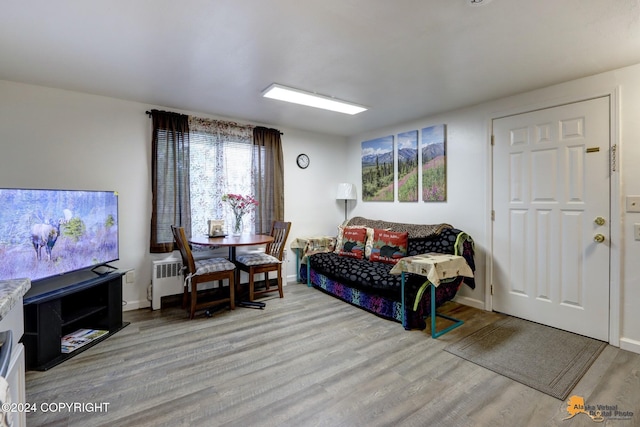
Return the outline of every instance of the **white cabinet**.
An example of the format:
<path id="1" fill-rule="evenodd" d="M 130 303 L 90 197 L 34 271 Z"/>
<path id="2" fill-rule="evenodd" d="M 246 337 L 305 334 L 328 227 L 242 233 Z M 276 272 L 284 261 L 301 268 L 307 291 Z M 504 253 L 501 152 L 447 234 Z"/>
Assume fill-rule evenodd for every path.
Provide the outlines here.
<path id="1" fill-rule="evenodd" d="M 9 385 L 10 398 L 12 403 L 25 403 L 26 399 L 25 390 L 26 392 L 25 375 L 25 362 L 24 347 L 22 343 L 19 343 L 13 350 L 8 373 L 6 379 Z M 12 413 L 13 427 L 26 426 L 26 414 L 25 410 L 20 412 Z"/>
<path id="2" fill-rule="evenodd" d="M 30 287 L 30 283 L 27 280 L 24 286 L 16 284 L 14 280 L 9 286 L 3 286 L 7 283 L 0 282 L 0 318 L 0 331 L 12 330 L 12 352 L 8 371 L 6 377 L 9 387 L 10 398 L 12 403 L 26 403 L 25 365 L 25 356 L 24 347 L 20 340 L 24 332 L 24 323 L 23 296 Z M 26 426 L 26 414 L 23 410 L 22 412 L 15 412 L 10 415 L 14 426 L 19 427 Z"/>

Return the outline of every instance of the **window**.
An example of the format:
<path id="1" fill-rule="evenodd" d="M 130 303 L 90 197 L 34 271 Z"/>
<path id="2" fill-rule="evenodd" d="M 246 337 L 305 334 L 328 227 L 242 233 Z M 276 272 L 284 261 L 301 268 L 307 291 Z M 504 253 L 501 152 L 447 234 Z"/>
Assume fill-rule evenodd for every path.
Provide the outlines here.
<path id="1" fill-rule="evenodd" d="M 190 180 L 192 235 L 206 234 L 208 229 L 207 221 L 211 219 L 224 219 L 227 230 L 233 219 L 233 215 L 227 204 L 220 201 L 223 195 L 229 193 L 254 196 L 251 175 L 252 153 L 253 147 L 251 143 L 217 140 L 210 135 L 191 131 L 190 136 Z M 244 231 L 253 232 L 254 213 L 244 216 Z"/>
<path id="2" fill-rule="evenodd" d="M 284 216 L 284 171 L 280 130 L 200 118 L 160 111 L 153 109 L 150 113 L 153 120 L 152 153 L 152 189 L 153 195 L 150 252 L 171 252 L 173 248 L 173 239 L 169 225 L 182 225 L 190 235 L 206 234 L 208 230 L 207 220 L 222 218 L 227 226 L 232 223 L 233 215 L 228 205 L 222 202 L 222 196 L 227 193 L 253 196 L 259 203 L 255 210 L 244 218 L 244 232 L 269 233 L 273 220 L 282 220 Z"/>

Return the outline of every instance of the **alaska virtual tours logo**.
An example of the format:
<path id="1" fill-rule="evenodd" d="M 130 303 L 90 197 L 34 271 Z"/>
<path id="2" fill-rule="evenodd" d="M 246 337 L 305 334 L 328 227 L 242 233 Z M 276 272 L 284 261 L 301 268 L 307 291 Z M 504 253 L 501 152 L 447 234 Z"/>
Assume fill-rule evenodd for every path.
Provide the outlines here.
<path id="1" fill-rule="evenodd" d="M 631 420 L 635 414 L 631 411 L 621 410 L 618 405 L 600 404 L 591 405 L 585 404 L 584 398 L 580 396 L 575 395 L 568 398 L 566 411 L 570 415 L 562 420 L 567 420 L 572 418 L 579 414 L 583 414 L 591 418 L 595 422 L 602 422 L 606 420 Z"/>

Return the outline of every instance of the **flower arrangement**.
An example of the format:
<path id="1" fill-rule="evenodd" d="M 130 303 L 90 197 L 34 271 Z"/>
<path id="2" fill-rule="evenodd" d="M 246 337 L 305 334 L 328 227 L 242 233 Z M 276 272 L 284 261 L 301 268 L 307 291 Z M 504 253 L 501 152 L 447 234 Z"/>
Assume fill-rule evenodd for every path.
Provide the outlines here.
<path id="1" fill-rule="evenodd" d="M 258 205 L 258 203 L 251 195 L 244 196 L 230 193 L 222 196 L 222 201 L 228 203 L 231 208 L 234 215 L 234 220 L 232 228 L 232 235 L 238 235 L 242 234 L 243 225 L 242 224 L 242 217 L 247 213 L 248 213 Z"/>

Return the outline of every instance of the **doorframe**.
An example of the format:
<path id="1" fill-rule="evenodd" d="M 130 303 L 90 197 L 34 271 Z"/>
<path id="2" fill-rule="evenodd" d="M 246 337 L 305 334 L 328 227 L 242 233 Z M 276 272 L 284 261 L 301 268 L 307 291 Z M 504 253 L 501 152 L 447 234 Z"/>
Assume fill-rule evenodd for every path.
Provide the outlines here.
<path id="1" fill-rule="evenodd" d="M 488 168 L 487 185 L 488 190 L 486 203 L 489 207 L 486 228 L 489 237 L 488 250 L 485 259 L 485 310 L 493 311 L 491 288 L 493 283 L 493 222 L 491 212 L 493 208 L 493 172 L 494 168 L 493 159 L 493 147 L 491 143 L 494 121 L 503 118 L 518 114 L 522 114 L 603 97 L 609 97 L 610 133 L 610 159 L 615 154 L 615 162 L 611 162 L 615 167 L 615 171 L 611 170 L 610 181 L 610 234 L 609 243 L 610 247 L 609 296 L 609 344 L 620 347 L 621 297 L 621 281 L 622 261 L 621 250 L 623 246 L 623 232 L 621 186 L 621 159 L 622 151 L 620 133 L 620 85 L 607 92 L 596 92 L 589 96 L 576 96 L 560 98 L 553 101 L 542 101 L 522 107 L 514 107 L 501 111 L 492 113 L 487 120 L 487 133 L 486 138 L 488 142 L 487 159 Z"/>

